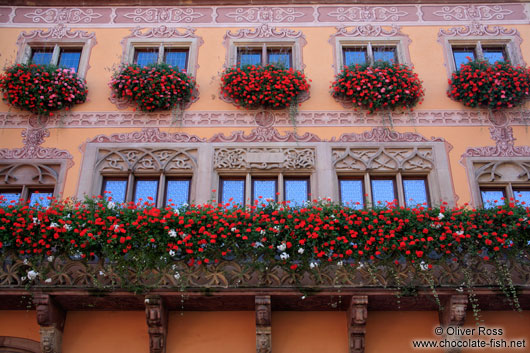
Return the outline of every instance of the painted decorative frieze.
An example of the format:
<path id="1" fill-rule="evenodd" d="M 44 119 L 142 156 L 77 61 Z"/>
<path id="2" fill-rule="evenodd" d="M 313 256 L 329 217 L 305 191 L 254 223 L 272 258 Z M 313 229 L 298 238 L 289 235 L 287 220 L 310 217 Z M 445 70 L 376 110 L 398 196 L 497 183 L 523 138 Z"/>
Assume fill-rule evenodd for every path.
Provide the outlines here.
<path id="1" fill-rule="evenodd" d="M 312 22 L 313 20 L 313 7 L 220 7 L 216 9 L 216 22 L 219 23 L 295 23 Z"/>
<path id="2" fill-rule="evenodd" d="M 219 148 L 215 150 L 213 161 L 215 169 L 229 169 L 231 170 L 238 169 L 310 169 L 314 168 L 315 162 L 315 152 L 313 148 Z"/>
<path id="3" fill-rule="evenodd" d="M 49 130 L 44 128 L 29 128 L 21 132 L 22 135 L 24 147 L 20 148 L 12 148 L 14 149 L 4 148 L 0 149 L 0 159 L 12 159 L 16 160 L 21 159 L 67 159 L 71 160 L 73 157 L 68 151 L 55 148 L 42 147 L 41 145 L 50 134 Z"/>
<path id="4" fill-rule="evenodd" d="M 416 147 L 410 148 L 399 148 L 377 147 L 372 148 L 345 147 L 341 148 L 333 148 L 332 153 L 333 163 L 336 169 L 363 171 L 369 170 L 388 171 L 428 171 L 434 168 L 434 160 L 432 148 L 420 148 Z"/>
<path id="5" fill-rule="evenodd" d="M 237 31 L 236 32 L 228 31 L 225 36 L 225 39 L 269 39 L 273 38 L 280 39 L 295 39 L 304 37 L 302 32 L 289 29 L 285 28 L 278 28 L 270 26 L 267 23 L 256 28 L 244 28 Z"/>
<path id="6" fill-rule="evenodd" d="M 49 8 L 27 7 L 20 7 L 15 10 L 15 15 L 12 22 L 19 23 L 50 24 L 56 24 L 60 23 L 69 24 L 105 24 L 111 22 L 112 8 L 82 8 L 78 7 L 64 8 Z"/>
<path id="7" fill-rule="evenodd" d="M 514 143 L 515 139 L 513 135 L 513 127 L 506 125 L 502 126 L 493 126 L 489 128 L 491 138 L 495 141 L 496 145 L 492 146 L 476 147 L 468 148 L 462 157 L 530 157 L 530 146 L 525 145 L 519 146 L 515 146 Z"/>
<path id="8" fill-rule="evenodd" d="M 421 7 L 424 21 L 491 21 L 522 20 L 526 18 L 523 4 L 482 5 L 468 5 L 446 6 L 425 5 Z"/>
<path id="9" fill-rule="evenodd" d="M 348 7 L 322 6 L 318 8 L 319 15 L 318 19 L 322 22 L 391 22 L 414 21 L 418 20 L 417 9 L 415 6 L 356 6 Z"/>
<path id="10" fill-rule="evenodd" d="M 48 29 L 42 30 L 36 30 L 29 32 L 22 32 L 19 36 L 17 40 L 17 45 L 19 45 L 23 42 L 34 41 L 39 41 L 73 39 L 77 39 L 83 41 L 89 40 L 95 38 L 95 33 L 89 33 L 85 31 L 77 30 L 73 30 L 69 28 L 63 24 L 59 24 L 56 26 Z"/>
<path id="11" fill-rule="evenodd" d="M 452 37 L 485 36 L 489 36 L 493 37 L 500 36 L 520 36 L 517 30 L 513 28 L 509 29 L 499 26 L 491 26 L 475 22 L 474 22 L 469 25 L 465 25 L 457 27 L 446 29 L 440 29 L 438 36 L 441 37 L 447 36 Z"/>
<path id="12" fill-rule="evenodd" d="M 170 7 L 148 8 L 126 7 L 116 8 L 115 13 L 114 23 L 119 24 L 142 24 L 187 23 L 211 23 L 213 11 L 211 8 L 201 7 Z"/>

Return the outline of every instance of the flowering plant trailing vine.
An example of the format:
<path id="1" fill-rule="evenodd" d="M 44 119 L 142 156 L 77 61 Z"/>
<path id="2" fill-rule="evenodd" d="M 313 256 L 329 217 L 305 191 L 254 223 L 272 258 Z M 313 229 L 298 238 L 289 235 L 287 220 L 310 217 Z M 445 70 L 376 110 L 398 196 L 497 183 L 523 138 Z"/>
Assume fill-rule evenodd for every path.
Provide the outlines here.
<path id="1" fill-rule="evenodd" d="M 469 107 L 481 107 L 495 110 L 514 107 L 523 103 L 530 93 L 530 69 L 519 66 L 513 66 L 505 62 L 498 62 L 491 64 L 486 61 L 475 60 L 461 66 L 459 70 L 452 74 L 452 78 L 449 81 L 449 89 L 447 93 L 449 97 L 464 104 Z"/>
<path id="2" fill-rule="evenodd" d="M 0 89 L 3 93 L 3 99 L 11 106 L 42 116 L 52 116 L 54 111 L 62 110 L 63 109 L 68 110 L 76 104 L 85 103 L 88 91 L 84 80 L 78 77 L 76 73 L 71 69 L 61 68 L 51 65 L 25 64 L 16 64 L 5 69 L 5 73 L 0 76 Z"/>
<path id="3" fill-rule="evenodd" d="M 174 108 L 180 108 L 184 105 L 192 100 L 193 94 L 196 84 L 195 79 L 185 72 L 164 63 L 159 63 L 142 67 L 135 64 L 123 65 L 120 70 L 114 74 L 110 82 L 110 86 L 114 92 L 114 97 L 125 99 L 133 103 L 143 112 L 150 112 L 162 110 L 170 110 Z"/>
<path id="4" fill-rule="evenodd" d="M 292 68 L 286 69 L 273 65 L 260 66 L 248 65 L 241 68 L 236 66 L 227 69 L 222 73 L 221 82 L 221 92 L 225 98 L 231 99 L 235 105 L 248 109 L 262 108 L 267 109 L 281 109 L 298 104 L 298 99 L 299 95 L 309 90 L 310 85 L 304 74 L 300 71 Z"/>
<path id="5" fill-rule="evenodd" d="M 333 97 L 347 103 L 352 103 L 355 109 L 359 108 L 368 109 L 370 113 L 380 110 L 394 110 L 398 108 L 411 109 L 423 100 L 424 92 L 421 81 L 416 74 L 407 66 L 399 63 L 377 62 L 374 66 L 366 65 L 358 65 L 345 67 L 336 77 L 331 87 L 331 93 Z"/>

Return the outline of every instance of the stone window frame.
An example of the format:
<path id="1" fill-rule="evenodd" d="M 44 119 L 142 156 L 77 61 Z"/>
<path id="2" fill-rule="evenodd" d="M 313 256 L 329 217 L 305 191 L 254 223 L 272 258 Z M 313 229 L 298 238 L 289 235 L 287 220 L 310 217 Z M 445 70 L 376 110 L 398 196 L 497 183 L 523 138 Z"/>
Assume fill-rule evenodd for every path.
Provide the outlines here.
<path id="1" fill-rule="evenodd" d="M 485 207 L 481 195 L 481 189 L 492 189 L 503 190 L 507 200 L 514 197 L 514 188 L 530 189 L 530 157 L 521 157 L 513 156 L 507 157 L 469 156 L 465 158 L 466 168 L 471 189 L 473 204 L 477 207 Z M 504 179 L 499 167 L 511 165 L 511 169 L 520 169 L 520 177 L 526 175 L 526 180 Z"/>
<path id="2" fill-rule="evenodd" d="M 308 200 L 311 200 L 311 195 L 317 195 L 317 146 L 312 143 L 291 143 L 293 142 L 279 143 L 275 143 L 254 143 L 251 145 L 245 144 L 223 143 L 217 143 L 213 144 L 212 158 L 213 162 L 212 185 L 219 190 L 216 200 L 222 203 L 221 182 L 222 178 L 239 178 L 245 181 L 244 195 L 245 205 L 249 206 L 253 205 L 253 187 L 252 180 L 256 178 L 261 179 L 275 179 L 277 192 L 276 202 L 282 202 L 285 198 L 285 179 L 298 178 L 308 179 Z M 313 161 L 306 164 L 299 168 L 287 167 L 285 159 L 283 162 L 277 159 L 279 154 L 287 152 L 284 151 L 311 151 Z M 231 165 L 220 165 L 216 157 L 218 151 L 242 151 L 243 149 L 252 153 L 252 160 L 242 158 L 237 160 L 228 154 L 226 160 L 230 161 Z"/>
<path id="3" fill-rule="evenodd" d="M 333 51 L 333 67 L 337 75 L 344 67 L 343 49 L 349 47 L 382 46 L 388 45 L 396 47 L 396 54 L 398 62 L 408 66 L 412 66 L 409 49 L 411 41 L 408 35 L 401 32 L 401 27 L 394 25 L 390 26 L 368 25 L 362 25 L 358 26 L 343 26 L 337 27 L 337 32 L 332 35 L 328 42 L 332 45 Z"/>
<path id="4" fill-rule="evenodd" d="M 161 62 L 162 58 L 160 54 L 164 48 L 179 49 L 188 49 L 187 67 L 185 71 L 191 76 L 196 77 L 198 67 L 198 54 L 199 48 L 203 43 L 203 39 L 195 34 L 195 28 L 182 28 L 161 26 L 147 29 L 139 27 L 132 29 L 131 34 L 121 40 L 122 50 L 122 64 L 132 64 L 134 61 L 135 49 L 146 48 L 159 48 L 159 57 L 158 62 Z"/>
<path id="5" fill-rule="evenodd" d="M 291 48 L 291 54 L 292 68 L 296 70 L 303 70 L 305 67 L 303 60 L 302 50 L 306 43 L 305 37 L 302 32 L 292 30 L 284 28 L 276 28 L 265 24 L 261 26 L 253 29 L 241 29 L 236 32 L 227 31 L 224 38 L 224 45 L 226 49 L 225 69 L 237 65 L 237 50 L 241 47 L 261 48 L 265 51 L 267 47 L 282 47 Z"/>
<path id="6" fill-rule="evenodd" d="M 333 180 L 333 191 L 332 198 L 341 203 L 339 179 L 344 178 L 358 178 L 363 180 L 364 204 L 373 206 L 370 180 L 375 177 L 390 177 L 394 179 L 395 192 L 400 206 L 406 206 L 404 195 L 403 180 L 413 176 L 426 179 L 427 198 L 429 202 L 428 207 L 433 207 L 445 202 L 453 207 L 455 203 L 455 199 L 448 155 L 444 142 L 433 141 L 431 142 L 357 142 L 345 144 L 331 144 L 334 173 Z M 430 150 L 432 154 L 430 162 L 432 167 L 427 169 L 413 169 L 407 170 L 401 165 L 394 168 L 377 167 L 377 164 L 368 165 L 363 169 L 354 169 L 337 166 L 338 162 L 350 151 L 371 150 L 379 150 L 378 154 L 387 149 L 395 150 L 400 149 L 412 151 L 412 153 L 420 149 Z M 334 151 L 346 150 L 346 153 L 341 154 Z"/>
<path id="7" fill-rule="evenodd" d="M 448 77 L 451 77 L 453 72 L 457 70 L 454 59 L 453 52 L 453 47 L 460 46 L 472 46 L 476 47 L 489 46 L 503 46 L 510 62 L 513 65 L 526 65 L 522 56 L 521 47 L 522 40 L 519 33 L 515 28 L 509 29 L 499 26 L 491 26 L 474 22 L 472 24 L 444 29 L 440 29 L 438 35 L 438 42 L 442 45 L 444 61 Z"/>
<path id="8" fill-rule="evenodd" d="M 197 156 L 199 147 L 197 144 L 182 144 L 160 143 L 137 143 L 133 145 L 125 145 L 121 143 L 87 143 L 85 151 L 81 171 L 90 171 L 86 173 L 81 173 L 80 178 L 77 196 L 82 198 L 85 195 L 102 195 L 104 180 L 107 178 L 127 178 L 126 198 L 125 202 L 133 201 L 134 197 L 134 190 L 137 180 L 147 178 L 158 178 L 158 186 L 156 207 L 166 207 L 165 202 L 166 194 L 167 180 L 176 179 L 190 179 L 189 191 L 189 195 L 188 199 L 190 203 L 194 203 L 198 182 L 198 158 L 193 157 L 190 153 L 197 150 Z M 142 153 L 146 150 L 154 152 L 164 150 L 175 150 L 177 155 L 184 154 L 188 155 L 191 167 L 176 171 L 172 171 L 168 172 L 161 168 L 150 171 L 136 171 L 129 168 L 125 170 L 111 172 L 101 170 L 101 165 L 102 159 L 99 158 L 101 150 L 110 150 L 116 152 L 120 152 L 126 150 L 136 150 Z"/>
<path id="9" fill-rule="evenodd" d="M 30 62 L 32 55 L 32 48 L 45 46 L 50 48 L 53 44 L 54 50 L 51 62 L 56 64 L 59 57 L 59 52 L 61 48 L 81 48 L 81 53 L 77 73 L 79 77 L 86 78 L 87 72 L 90 67 L 89 65 L 91 50 L 96 43 L 95 32 L 90 33 L 78 30 L 73 31 L 61 24 L 55 27 L 45 30 L 36 30 L 29 32 L 22 32 L 19 36 L 17 41 L 18 51 L 16 62 L 25 64 Z"/>

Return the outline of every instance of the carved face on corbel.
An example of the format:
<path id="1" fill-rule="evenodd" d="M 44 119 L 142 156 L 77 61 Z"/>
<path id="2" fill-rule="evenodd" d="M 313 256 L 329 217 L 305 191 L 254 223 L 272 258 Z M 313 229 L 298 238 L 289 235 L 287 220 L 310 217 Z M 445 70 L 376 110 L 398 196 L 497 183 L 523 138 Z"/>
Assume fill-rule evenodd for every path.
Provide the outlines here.
<path id="1" fill-rule="evenodd" d="M 256 309 L 256 323 L 259 325 L 265 326 L 269 326 L 270 325 L 270 321 L 269 308 L 267 305 L 258 305 Z"/>
<path id="2" fill-rule="evenodd" d="M 256 345 L 257 351 L 257 353 L 270 353 L 271 351 L 271 344 L 270 335 L 266 334 L 258 334 L 256 339 L 257 339 Z"/>
<path id="3" fill-rule="evenodd" d="M 455 304 L 452 306 L 451 315 L 451 322 L 454 323 L 461 323 L 464 321 L 466 314 L 466 305 L 460 304 Z"/>
<path id="4" fill-rule="evenodd" d="M 156 326 L 161 324 L 161 311 L 159 307 L 150 307 L 146 310 L 148 311 L 148 315 L 147 320 L 148 326 Z"/>

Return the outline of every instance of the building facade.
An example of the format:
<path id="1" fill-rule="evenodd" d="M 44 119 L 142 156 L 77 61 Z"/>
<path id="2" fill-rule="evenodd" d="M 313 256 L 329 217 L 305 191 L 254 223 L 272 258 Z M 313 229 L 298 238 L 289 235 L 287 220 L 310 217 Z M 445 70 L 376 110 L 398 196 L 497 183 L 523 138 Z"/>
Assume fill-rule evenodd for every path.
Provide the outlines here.
<path id="1" fill-rule="evenodd" d="M 6 199 L 53 197 L 61 199 L 112 194 L 117 203 L 150 199 L 161 209 L 173 201 L 179 205 L 234 201 L 251 205 L 262 197 L 301 206 L 306 200 L 327 199 L 363 207 L 395 199 L 399 206 L 410 207 L 417 203 L 436 206 L 481 208 L 502 197 L 530 201 L 530 113 L 528 104 L 498 111 L 466 106 L 447 97 L 448 79 L 468 57 L 526 66 L 530 56 L 530 5 L 523 2 L 341 4 L 326 1 L 315 3 L 241 5 L 142 3 L 138 6 L 90 1 L 79 4 L 31 3 L 22 1 L 0 7 L 0 60 L 5 66 L 17 63 L 49 63 L 74 69 L 88 84 L 87 102 L 49 116 L 39 116 L 0 103 L 0 192 Z M 171 283 L 147 294 L 119 289 L 103 290 L 83 280 L 82 270 L 74 265 L 54 269 L 56 275 L 29 286 L 5 260 L 0 279 L 0 352 L 94 352 L 248 352 L 414 352 L 412 340 L 441 338 L 433 332 L 436 326 L 473 325 L 474 298 L 479 304 L 483 327 L 503 329 L 503 340 L 525 340 L 529 352 L 530 314 L 529 264 L 512 269 L 522 312 L 512 311 L 495 284 L 479 278 L 488 267 L 473 270 L 477 287 L 471 295 L 461 294 L 457 268 L 441 270 L 435 278 L 452 277 L 438 291 L 445 310 L 439 311 L 428 284 L 411 295 L 397 295 L 382 284 L 393 279 L 393 274 L 379 272 L 380 282 L 369 283 L 372 275 L 365 270 L 349 282 L 336 282 L 334 275 L 300 285 L 284 273 L 273 273 L 264 283 L 249 275 L 241 280 L 204 268 L 185 289 Z M 425 99 L 413 109 L 369 112 L 332 98 L 330 86 L 338 73 L 349 64 L 374 64 L 378 61 L 393 61 L 413 67 L 423 84 Z M 261 65 L 277 63 L 301 71 L 311 80 L 308 93 L 300 97 L 296 113 L 288 109 L 242 109 L 220 92 L 222 71 L 242 63 Z M 143 65 L 156 62 L 184 68 L 198 82 L 190 102 L 179 109 L 144 113 L 125 100 L 116 98 L 108 83 L 121 64 Z"/>

